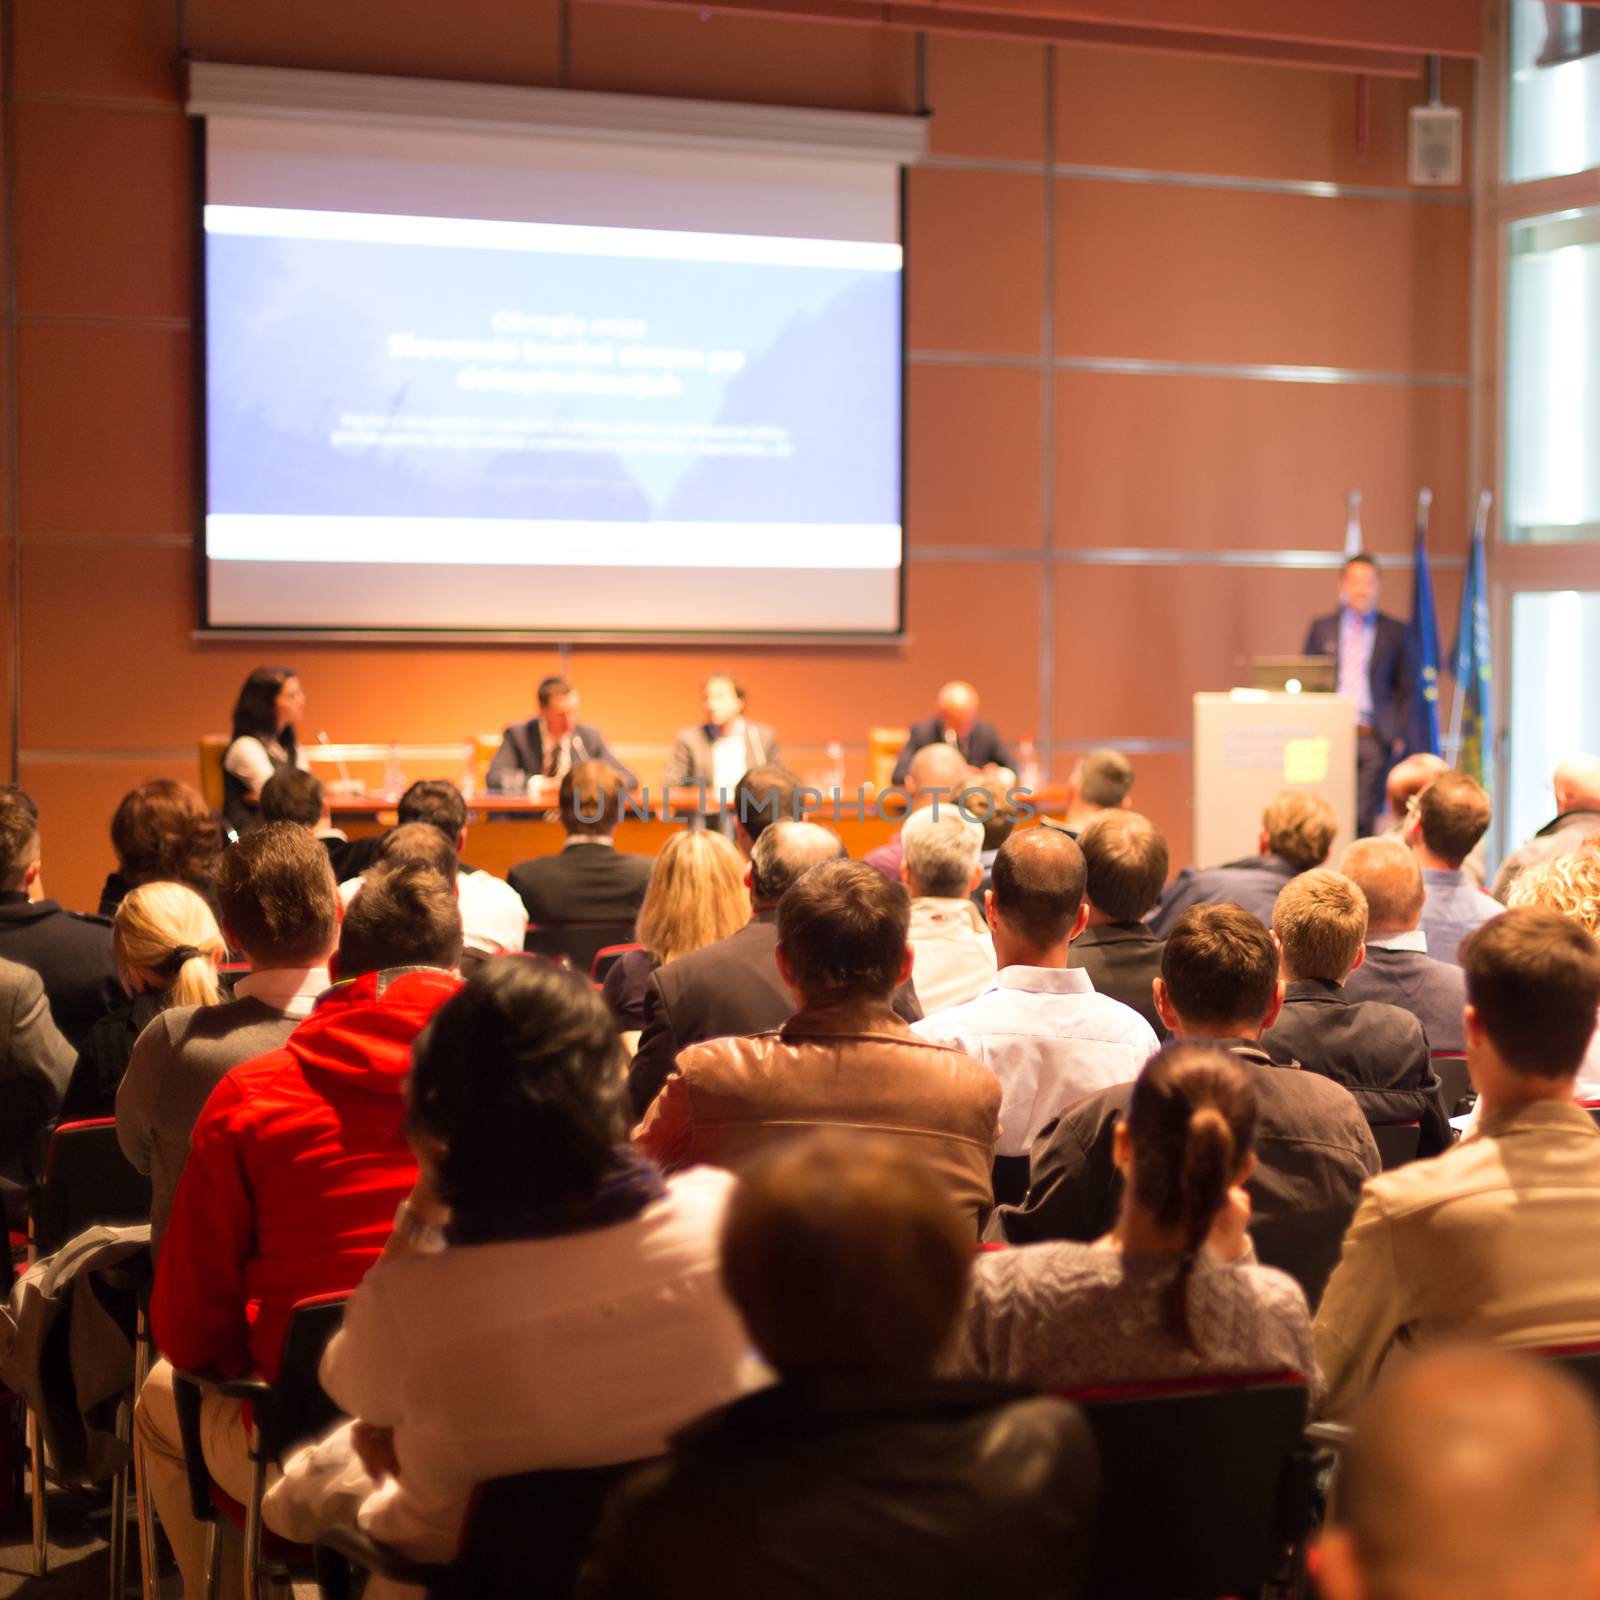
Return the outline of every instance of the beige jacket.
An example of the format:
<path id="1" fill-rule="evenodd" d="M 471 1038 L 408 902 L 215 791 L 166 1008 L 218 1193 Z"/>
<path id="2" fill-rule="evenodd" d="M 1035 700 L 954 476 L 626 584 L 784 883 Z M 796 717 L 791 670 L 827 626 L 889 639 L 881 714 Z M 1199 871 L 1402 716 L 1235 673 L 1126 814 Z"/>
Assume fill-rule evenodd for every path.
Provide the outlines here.
<path id="1" fill-rule="evenodd" d="M 669 1172 L 701 1162 L 739 1171 L 757 1154 L 796 1135 L 823 1126 L 852 1128 L 905 1141 L 918 1160 L 939 1175 L 976 1232 L 992 1205 L 991 1169 L 1001 1095 L 999 1080 L 991 1070 L 956 1050 L 924 1043 L 883 1003 L 855 1000 L 808 1007 L 774 1032 L 713 1040 L 681 1051 L 671 1075 L 634 1133 L 635 1144 Z"/>
<path id="2" fill-rule="evenodd" d="M 1492 1113 L 1454 1149 L 1369 1180 L 1319 1308 L 1314 1330 L 1317 1358 L 1326 1383 L 1325 1414 L 1348 1414 L 1373 1381 L 1382 1362 L 1396 1345 L 1419 1348 L 1457 1339 L 1528 1348 L 1600 1339 L 1600 1132 L 1585 1109 L 1570 1102 L 1544 1102 Z"/>

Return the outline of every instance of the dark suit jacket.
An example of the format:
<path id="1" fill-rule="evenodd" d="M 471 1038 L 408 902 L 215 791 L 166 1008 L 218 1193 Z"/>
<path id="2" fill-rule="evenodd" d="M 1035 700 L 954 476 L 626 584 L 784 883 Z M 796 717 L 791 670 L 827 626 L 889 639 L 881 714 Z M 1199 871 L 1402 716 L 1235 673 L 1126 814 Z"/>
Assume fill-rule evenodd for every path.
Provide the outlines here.
<path id="1" fill-rule="evenodd" d="M 1017 758 L 1001 739 L 992 723 L 980 720 L 975 722 L 967 736 L 956 741 L 957 748 L 970 765 L 980 768 L 992 763 L 1017 771 Z M 945 729 L 941 719 L 937 716 L 915 723 L 896 760 L 892 782 L 902 784 L 908 775 L 912 757 L 923 747 L 945 741 Z"/>
<path id="2" fill-rule="evenodd" d="M 1386 748 L 1407 737 L 1411 700 L 1417 674 L 1411 656 L 1409 633 L 1404 623 L 1379 612 L 1376 623 L 1369 669 L 1373 706 L 1373 729 Z M 1341 612 L 1316 618 L 1309 627 L 1302 654 L 1339 656 Z"/>
<path id="3" fill-rule="evenodd" d="M 1420 951 L 1390 950 L 1368 942 L 1365 962 L 1345 979 L 1344 992 L 1348 1000 L 1382 1002 L 1409 1012 L 1422 1024 L 1431 1052 L 1465 1053 L 1462 1016 L 1465 999 L 1464 973 L 1458 965 L 1438 961 Z"/>
<path id="4" fill-rule="evenodd" d="M 52 900 L 31 901 L 21 892 L 0 893 L 0 957 L 33 968 L 41 977 L 56 1026 L 75 1050 L 81 1050 L 93 1025 L 126 998 L 115 972 L 109 920 L 68 911 Z"/>
<path id="5" fill-rule="evenodd" d="M 1321 980 L 1295 980 L 1288 985 L 1282 1012 L 1260 1044 L 1276 1061 L 1298 1061 L 1303 1069 L 1321 1074 L 1349 1090 L 1371 1124 L 1418 1121 L 1421 1125 L 1418 1155 L 1429 1156 L 1448 1148 L 1453 1141 L 1437 1078 L 1429 1065 L 1427 1040 L 1416 1017 L 1396 1007 L 1378 1002 L 1351 1001 L 1338 984 Z"/>
<path id="6" fill-rule="evenodd" d="M 1193 905 L 1218 903 L 1235 904 L 1257 916 L 1269 928 L 1276 899 L 1284 884 L 1296 875 L 1297 869 L 1282 857 L 1270 854 L 1254 856 L 1216 868 L 1185 868 L 1167 888 L 1147 922 L 1153 934 L 1164 940 L 1183 912 Z"/>
<path id="7" fill-rule="evenodd" d="M 1087 929 L 1069 946 L 1069 966 L 1085 969 L 1097 993 L 1105 994 L 1140 1012 L 1163 1042 L 1168 1034 L 1155 1010 L 1152 981 L 1159 975 L 1164 944 L 1142 923 L 1104 925 Z"/>
<path id="8" fill-rule="evenodd" d="M 679 1051 L 713 1038 L 753 1035 L 780 1027 L 795 1011 L 794 999 L 778 974 L 775 958 L 777 935 L 775 910 L 760 911 L 750 923 L 729 937 L 657 967 L 645 991 L 643 1031 L 628 1075 L 635 1119 L 642 1117 L 672 1071 Z M 923 1011 L 910 981 L 895 991 L 892 1003 L 897 1014 L 907 1023 L 922 1019 Z"/>
<path id="9" fill-rule="evenodd" d="M 1366 1178 L 1380 1171 L 1380 1158 L 1368 1124 L 1350 1093 L 1322 1076 L 1275 1062 L 1254 1043 L 1219 1040 L 1251 1066 L 1258 1098 L 1257 1167 L 1247 1187 L 1252 1202 L 1251 1235 L 1261 1261 L 1290 1273 L 1301 1283 L 1313 1308 L 1333 1267 Z M 1117 1221 L 1122 1182 L 1112 1157 L 1113 1129 L 1128 1107 L 1132 1084 L 1121 1084 L 1086 1097 L 1041 1131 L 1030 1153 L 1030 1187 L 1023 1205 L 996 1208 L 985 1230 L 985 1238 L 1019 1244 L 1048 1239 L 1094 1241 Z"/>
<path id="10" fill-rule="evenodd" d="M 491 790 L 521 789 L 528 776 L 543 773 L 545 761 L 541 721 L 537 716 L 522 723 L 509 725 L 504 731 L 501 745 L 486 774 L 486 787 Z M 573 761 L 596 760 L 607 762 L 623 774 L 630 786 L 636 785 L 637 778 L 610 750 L 602 733 L 594 725 L 576 724 L 573 730 Z"/>
<path id="11" fill-rule="evenodd" d="M 560 853 L 519 863 L 508 873 L 508 880 L 522 898 L 531 922 L 547 927 L 576 922 L 629 922 L 639 912 L 653 865 L 648 857 L 621 852 L 609 844 L 577 844 L 569 841 Z"/>

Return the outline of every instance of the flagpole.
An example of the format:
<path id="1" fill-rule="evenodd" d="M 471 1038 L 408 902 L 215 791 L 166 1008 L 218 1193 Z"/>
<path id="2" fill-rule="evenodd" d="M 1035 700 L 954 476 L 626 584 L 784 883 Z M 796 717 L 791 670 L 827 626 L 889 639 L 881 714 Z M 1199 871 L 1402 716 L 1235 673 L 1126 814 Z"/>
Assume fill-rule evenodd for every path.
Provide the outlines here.
<path id="1" fill-rule="evenodd" d="M 1362 553 L 1361 505 L 1362 495 L 1360 489 L 1350 489 L 1347 494 L 1347 517 L 1344 555 L 1348 559 Z"/>
<path id="2" fill-rule="evenodd" d="M 1465 610 L 1476 552 L 1485 536 L 1492 497 L 1488 490 L 1480 491 L 1468 553 L 1467 577 L 1463 589 L 1462 607 L 1459 615 L 1456 655 L 1451 667 L 1455 680 L 1449 736 L 1445 742 L 1446 755 L 1453 765 L 1460 752 L 1461 729 L 1467 689 L 1459 674 L 1461 646 L 1470 623 Z"/>

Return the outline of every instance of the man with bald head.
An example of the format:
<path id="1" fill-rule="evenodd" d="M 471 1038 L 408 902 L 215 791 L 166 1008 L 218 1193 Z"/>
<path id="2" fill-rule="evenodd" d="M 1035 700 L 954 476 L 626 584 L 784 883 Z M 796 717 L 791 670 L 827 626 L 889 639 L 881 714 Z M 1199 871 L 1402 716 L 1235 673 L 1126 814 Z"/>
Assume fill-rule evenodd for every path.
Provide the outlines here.
<path id="1" fill-rule="evenodd" d="M 1461 1018 L 1465 1000 L 1465 980 L 1460 966 L 1436 960 L 1427 953 L 1427 938 L 1419 926 L 1426 893 L 1416 854 L 1397 837 L 1359 839 L 1346 850 L 1339 870 L 1365 894 L 1369 911 L 1364 960 L 1344 981 L 1346 997 L 1355 1001 L 1380 1001 L 1408 1011 L 1422 1024 L 1430 1051 L 1460 1053 L 1464 1048 Z"/>
<path id="2" fill-rule="evenodd" d="M 893 768 L 893 783 L 903 785 L 911 771 L 912 759 L 918 751 L 935 744 L 949 744 L 969 767 L 982 771 L 1016 774 L 1017 760 L 991 723 L 978 719 L 979 697 L 974 685 L 957 679 L 943 685 L 938 692 L 936 716 L 914 724 Z"/>
<path id="3" fill-rule="evenodd" d="M 778 971 L 775 958 L 777 905 L 785 891 L 806 872 L 820 863 L 845 858 L 845 847 L 834 831 L 814 823 L 784 820 L 766 825 L 753 845 L 747 878 L 753 919 L 735 934 L 664 964 L 652 975 L 645 993 L 643 1030 L 628 1075 L 634 1115 L 641 1116 L 666 1081 L 678 1053 L 694 1043 L 726 1035 L 753 1034 L 781 1025 L 793 1012 L 793 1000 Z M 912 984 L 897 987 L 892 1000 L 896 1011 L 907 1022 L 920 1019 L 923 1013 Z"/>
<path id="4" fill-rule="evenodd" d="M 1493 883 L 1493 897 L 1505 903 L 1511 886 L 1521 873 L 1576 848 L 1584 839 L 1600 832 L 1600 757 L 1578 754 L 1558 764 L 1552 782 L 1558 815 L 1504 859 Z"/>
<path id="5" fill-rule="evenodd" d="M 1085 857 L 1077 843 L 1059 830 L 1032 828 L 1011 836 L 998 852 L 984 906 L 999 969 L 985 989 L 969 1002 L 930 1015 L 912 1029 L 922 1037 L 958 1049 L 988 1065 L 1000 1078 L 1003 1094 L 998 1155 L 1024 1158 L 1038 1133 L 1072 1104 L 1101 1088 L 1132 1081 L 1159 1046 L 1151 1026 L 1129 1007 L 1096 991 L 1086 971 L 1069 966 L 1069 946 L 1088 923 Z"/>
<path id="6" fill-rule="evenodd" d="M 908 816 L 927 807 L 936 807 L 941 811 L 961 808 L 963 795 L 978 784 L 978 776 L 955 747 L 941 742 L 926 745 L 911 758 L 905 782 Z M 898 831 L 892 839 L 868 852 L 862 859 L 893 881 L 900 881 L 903 858 L 903 841 Z M 975 796 L 987 804 L 988 796 Z M 976 809 L 968 807 L 976 817 Z"/>
<path id="7" fill-rule="evenodd" d="M 1499 1352 L 1463 1349 L 1423 1357 L 1382 1383 L 1356 1414 L 1354 1436 L 1344 1454 L 1336 1521 L 1323 1535 L 1317 1589 L 1328 1600 L 1596 1600 L 1600 1595 L 1600 1430 L 1589 1394 L 1555 1366 Z"/>

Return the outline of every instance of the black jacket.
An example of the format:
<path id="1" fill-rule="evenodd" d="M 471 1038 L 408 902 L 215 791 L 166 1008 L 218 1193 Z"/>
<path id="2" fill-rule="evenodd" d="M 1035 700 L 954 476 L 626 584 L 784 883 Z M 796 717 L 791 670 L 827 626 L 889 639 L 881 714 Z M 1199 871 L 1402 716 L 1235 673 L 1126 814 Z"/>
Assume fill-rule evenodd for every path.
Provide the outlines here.
<path id="1" fill-rule="evenodd" d="M 714 1413 L 675 1437 L 671 1457 L 643 1468 L 620 1488 L 604 1517 L 594 1559 L 578 1594 L 594 1600 L 973 1600 L 980 1596 L 1034 1596 L 1070 1600 L 1082 1592 L 1098 1492 L 1095 1446 L 1084 1416 L 1068 1403 L 997 1385 L 929 1380 L 832 1378 L 786 1381 Z"/>
<path id="2" fill-rule="evenodd" d="M 1196 904 L 1234 904 L 1250 912 L 1270 928 L 1276 899 L 1283 886 L 1300 870 L 1276 853 L 1250 857 L 1215 868 L 1185 868 L 1169 886 L 1146 922 L 1154 934 L 1164 940 L 1184 911 Z"/>
<path id="3" fill-rule="evenodd" d="M 1436 1155 L 1453 1143 L 1437 1077 L 1430 1068 L 1428 1042 L 1418 1018 L 1394 1005 L 1350 999 L 1338 984 L 1321 980 L 1295 980 L 1288 985 L 1284 1005 L 1272 1029 L 1262 1037 L 1261 1046 L 1277 1061 L 1298 1061 L 1301 1067 L 1331 1079 L 1351 1092 L 1371 1125 L 1415 1121 L 1421 1124 L 1418 1155 Z"/>
<path id="4" fill-rule="evenodd" d="M 993 724 L 980 720 L 975 722 L 967 735 L 955 741 L 958 750 L 971 766 L 981 768 L 992 763 L 1017 771 L 1017 758 L 1002 740 Z M 935 743 L 945 742 L 945 730 L 941 719 L 937 716 L 915 723 L 896 760 L 892 781 L 901 785 L 908 776 L 912 759 L 918 750 Z"/>
<path id="5" fill-rule="evenodd" d="M 1160 975 L 1164 941 L 1158 938 L 1142 923 L 1106 924 L 1086 929 L 1069 947 L 1069 966 L 1085 969 L 1097 993 L 1107 995 L 1139 1012 L 1163 1042 L 1169 1036 L 1156 1011 L 1153 996 L 1153 980 Z"/>
<path id="6" fill-rule="evenodd" d="M 1255 1044 L 1239 1040 L 1217 1041 L 1251 1065 L 1258 1099 L 1256 1169 L 1247 1186 L 1252 1206 L 1250 1230 L 1260 1260 L 1294 1275 L 1314 1307 L 1334 1265 L 1365 1180 L 1380 1170 L 1379 1153 L 1365 1117 L 1350 1093 L 1322 1076 L 1276 1062 Z M 1121 1084 L 1086 1097 L 1041 1131 L 1030 1153 L 1030 1188 L 1023 1204 L 996 1208 L 985 1230 L 985 1238 L 1020 1244 L 1048 1238 L 1090 1242 L 1106 1234 L 1117 1219 L 1122 1181 L 1112 1159 L 1113 1129 L 1128 1107 L 1132 1084 Z"/>
<path id="7" fill-rule="evenodd" d="M 486 773 L 486 787 L 490 790 L 522 790 L 528 777 L 544 773 L 545 759 L 542 740 L 543 721 L 536 716 L 525 722 L 509 725 L 503 731 L 502 742 Z M 610 750 L 601 731 L 592 725 L 576 723 L 572 732 L 572 759 L 575 765 L 587 760 L 604 761 L 617 769 L 632 787 L 637 783 L 635 775 Z"/>
<path id="8" fill-rule="evenodd" d="M 559 853 L 518 863 L 506 876 L 524 902 L 530 921 L 541 926 L 559 926 L 575 922 L 629 923 L 637 914 L 648 884 L 653 862 L 648 857 L 621 852 L 608 843 L 580 844 L 569 842 Z"/>
<path id="9" fill-rule="evenodd" d="M 56 1026 L 77 1051 L 82 1049 L 91 1027 L 126 998 L 115 973 L 109 920 L 68 911 L 52 900 L 30 901 L 24 892 L 0 893 L 0 956 L 34 969 L 41 977 Z"/>
<path id="10" fill-rule="evenodd" d="M 750 1035 L 778 1028 L 795 1012 L 794 998 L 778 974 L 775 957 L 777 939 L 776 910 L 766 910 L 730 937 L 666 963 L 654 972 L 645 991 L 643 1026 L 637 1052 L 629 1068 L 629 1084 L 634 1116 L 641 1118 L 664 1084 L 680 1051 L 708 1039 Z M 912 981 L 896 989 L 891 1004 L 903 1021 L 915 1022 L 924 1016 Z"/>

